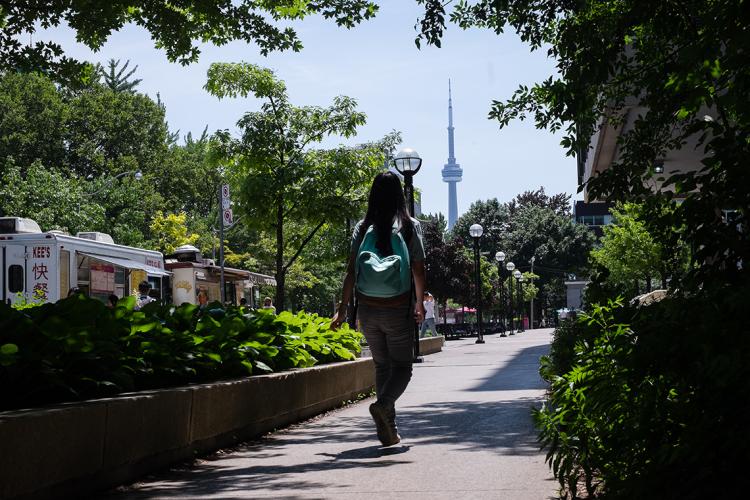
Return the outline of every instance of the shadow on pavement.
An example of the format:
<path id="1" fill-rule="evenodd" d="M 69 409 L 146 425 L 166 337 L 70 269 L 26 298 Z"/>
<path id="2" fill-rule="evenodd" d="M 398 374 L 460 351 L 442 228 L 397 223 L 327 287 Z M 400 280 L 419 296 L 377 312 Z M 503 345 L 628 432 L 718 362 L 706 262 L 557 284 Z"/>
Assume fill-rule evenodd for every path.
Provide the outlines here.
<path id="1" fill-rule="evenodd" d="M 539 358 L 549 353 L 549 345 L 545 345 L 527 347 L 522 350 L 512 359 L 493 373 L 477 386 L 467 389 L 471 391 L 504 391 L 513 390 L 546 389 L 547 385 L 539 375 Z"/>
<path id="2" fill-rule="evenodd" d="M 533 398 L 521 398 L 506 401 L 468 402 L 452 402 L 432 403 L 416 408 L 405 408 L 398 411 L 398 422 L 402 435 L 415 446 L 426 444 L 451 445 L 458 449 L 472 451 L 489 451 L 502 455 L 515 455 L 530 456 L 540 453 L 531 416 L 531 408 L 541 406 L 541 399 Z"/>
<path id="3" fill-rule="evenodd" d="M 298 490 L 302 493 L 310 490 L 335 487 L 344 488 L 349 486 L 301 480 L 307 472 L 378 468 L 411 463 L 407 460 L 391 458 L 408 452 L 409 446 L 395 446 L 387 449 L 377 445 L 353 448 L 348 446 L 376 441 L 373 423 L 369 417 L 339 418 L 336 426 L 325 425 L 318 420 L 297 425 L 260 440 L 239 446 L 226 453 L 218 453 L 202 459 L 196 463 L 156 474 L 142 479 L 139 484 L 110 492 L 105 498 L 160 498 L 181 497 L 200 498 L 210 496 L 217 498 L 235 497 L 241 495 L 251 498 L 253 491 L 286 490 Z M 348 448 L 338 453 L 313 453 L 320 450 L 330 449 L 339 450 L 343 446 Z M 309 493 L 303 497 L 309 499 Z"/>

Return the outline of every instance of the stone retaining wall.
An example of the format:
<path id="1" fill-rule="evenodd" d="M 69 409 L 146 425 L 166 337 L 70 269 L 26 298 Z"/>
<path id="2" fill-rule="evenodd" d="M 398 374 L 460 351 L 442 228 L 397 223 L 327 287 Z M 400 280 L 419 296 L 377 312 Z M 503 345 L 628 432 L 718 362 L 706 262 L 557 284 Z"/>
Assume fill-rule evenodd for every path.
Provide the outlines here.
<path id="1" fill-rule="evenodd" d="M 374 367 L 371 357 L 358 360 L 231 381 L 128 394 L 113 398 L 67 404 L 41 409 L 0 412 L 0 498 L 55 498 L 79 496 L 129 481 L 160 467 L 248 439 L 321 413 L 372 389 L 374 385 Z"/>
<path id="2" fill-rule="evenodd" d="M 436 353 L 441 351 L 445 340 L 444 336 L 438 336 L 434 337 L 429 337 L 421 338 L 419 346 L 420 355 L 427 355 Z"/>

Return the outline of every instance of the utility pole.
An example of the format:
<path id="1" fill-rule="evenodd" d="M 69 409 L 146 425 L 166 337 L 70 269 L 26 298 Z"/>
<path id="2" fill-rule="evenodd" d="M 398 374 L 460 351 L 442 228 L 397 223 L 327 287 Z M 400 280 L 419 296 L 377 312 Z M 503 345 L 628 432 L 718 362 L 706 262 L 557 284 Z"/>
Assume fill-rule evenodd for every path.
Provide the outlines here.
<path id="1" fill-rule="evenodd" d="M 222 307 L 225 303 L 224 259 L 224 235 L 223 202 L 224 198 L 223 193 L 223 186 L 220 185 L 219 192 L 219 236 L 220 240 L 219 253 L 220 277 L 220 296 Z"/>
<path id="2" fill-rule="evenodd" d="M 221 184 L 219 191 L 219 228 L 220 245 L 219 249 L 220 281 L 220 294 L 222 305 L 226 303 L 226 295 L 224 271 L 224 231 L 225 225 L 230 226 L 234 223 L 231 207 L 230 193 L 228 184 Z"/>
<path id="3" fill-rule="evenodd" d="M 532 295 L 530 306 L 530 329 L 534 329 L 534 299 Z M 531 275 L 532 273 L 531 281 L 532 287 L 533 285 L 533 280 L 535 256 L 532 256 L 530 260 L 531 268 Z"/>

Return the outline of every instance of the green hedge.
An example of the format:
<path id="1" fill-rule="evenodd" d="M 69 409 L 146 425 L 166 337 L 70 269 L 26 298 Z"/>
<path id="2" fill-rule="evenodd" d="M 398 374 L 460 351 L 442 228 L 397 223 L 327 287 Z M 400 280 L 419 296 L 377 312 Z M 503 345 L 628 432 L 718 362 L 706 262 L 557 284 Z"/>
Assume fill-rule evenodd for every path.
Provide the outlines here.
<path id="1" fill-rule="evenodd" d="M 589 314 L 559 328 L 549 356 L 542 361 L 541 375 L 550 382 L 549 400 L 535 415 L 541 441 L 548 451 L 547 457 L 565 497 L 691 499 L 720 498 L 742 498 L 747 496 L 746 469 L 750 454 L 750 433 L 747 426 L 750 407 L 750 329 L 746 317 L 750 287 L 729 286 L 686 296 L 673 295 L 658 303 L 640 308 L 624 306 L 620 300 L 593 306 Z"/>
<path id="2" fill-rule="evenodd" d="M 123 298 L 115 309 L 109 309 L 97 300 L 76 296 L 58 302 L 19 310 L 0 303 L 0 410 L 32 407 L 59 402 L 112 396 L 118 393 L 217 380 L 346 360 L 353 360 L 360 351 L 361 334 L 345 325 L 336 332 L 329 329 L 330 320 L 313 314 L 283 312 L 277 315 L 265 310 L 251 312 L 239 307 L 222 307 L 217 302 L 202 310 L 193 305 L 165 306 L 153 303 L 138 311 L 133 310 L 134 298 Z"/>

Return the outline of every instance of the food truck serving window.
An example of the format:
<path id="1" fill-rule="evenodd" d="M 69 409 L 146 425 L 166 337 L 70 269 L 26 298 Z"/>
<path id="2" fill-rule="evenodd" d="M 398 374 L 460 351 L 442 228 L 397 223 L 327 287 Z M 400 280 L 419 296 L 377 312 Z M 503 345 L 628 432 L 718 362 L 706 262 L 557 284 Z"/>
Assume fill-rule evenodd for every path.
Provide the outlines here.
<path id="1" fill-rule="evenodd" d="M 14 293 L 24 292 L 24 270 L 22 266 L 14 264 L 8 267 L 8 288 L 9 292 Z"/>

